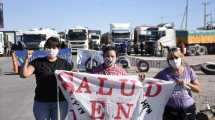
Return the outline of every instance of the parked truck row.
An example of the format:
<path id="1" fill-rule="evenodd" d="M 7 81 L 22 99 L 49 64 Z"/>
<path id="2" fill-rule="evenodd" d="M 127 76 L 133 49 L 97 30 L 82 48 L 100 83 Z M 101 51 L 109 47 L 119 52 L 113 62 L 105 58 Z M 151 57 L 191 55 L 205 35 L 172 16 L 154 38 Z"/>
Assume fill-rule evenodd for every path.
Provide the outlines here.
<path id="1" fill-rule="evenodd" d="M 132 29 L 129 23 L 111 23 L 110 26 L 110 31 L 105 33 L 101 34 L 101 30 L 89 29 L 88 27 L 76 26 L 67 29 L 59 34 L 56 30 L 52 29 L 37 28 L 29 30 L 21 31 L 0 31 L 0 55 L 8 54 L 8 49 L 43 49 L 45 41 L 51 36 L 58 37 L 62 43 L 62 47 L 67 47 L 72 49 L 72 52 L 77 52 L 77 49 L 89 49 L 100 50 L 105 46 L 110 45 L 115 46 L 118 51 L 123 55 L 128 54 L 144 55 L 155 56 L 166 56 L 169 48 L 174 47 L 180 47 L 183 53 L 187 55 L 196 55 L 215 54 L 215 30 L 192 30 L 194 31 L 179 30 L 175 29 L 173 24 L 166 23 L 153 26 L 144 25 L 138 26 Z"/>

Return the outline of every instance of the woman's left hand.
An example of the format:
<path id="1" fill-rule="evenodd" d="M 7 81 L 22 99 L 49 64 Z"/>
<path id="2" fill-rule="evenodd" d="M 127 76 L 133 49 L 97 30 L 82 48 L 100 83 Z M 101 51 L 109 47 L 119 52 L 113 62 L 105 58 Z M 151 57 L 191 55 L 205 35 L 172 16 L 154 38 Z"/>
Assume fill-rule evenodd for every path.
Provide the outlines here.
<path id="1" fill-rule="evenodd" d="M 142 83 L 145 79 L 145 73 L 141 72 L 142 73 L 138 73 L 139 79 Z"/>

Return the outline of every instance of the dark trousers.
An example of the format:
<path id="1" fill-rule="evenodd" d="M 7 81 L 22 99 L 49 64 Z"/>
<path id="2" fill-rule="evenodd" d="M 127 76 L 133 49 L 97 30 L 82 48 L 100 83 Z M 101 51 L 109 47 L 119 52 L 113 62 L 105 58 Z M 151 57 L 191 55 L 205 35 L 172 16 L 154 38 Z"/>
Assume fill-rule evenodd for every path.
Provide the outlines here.
<path id="1" fill-rule="evenodd" d="M 196 120 L 196 108 L 195 104 L 187 108 L 174 108 L 166 106 L 165 109 L 163 116 L 163 120 Z"/>

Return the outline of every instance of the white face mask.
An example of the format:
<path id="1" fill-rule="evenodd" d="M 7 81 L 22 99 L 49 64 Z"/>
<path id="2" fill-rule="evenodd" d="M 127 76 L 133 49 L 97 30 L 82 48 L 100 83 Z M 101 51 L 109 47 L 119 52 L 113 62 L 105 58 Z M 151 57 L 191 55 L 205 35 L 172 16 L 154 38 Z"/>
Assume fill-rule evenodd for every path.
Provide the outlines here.
<path id="1" fill-rule="evenodd" d="M 46 51 L 49 57 L 56 57 L 58 55 L 59 49 L 55 48 L 57 49 L 51 49 L 53 48 L 49 49 L 46 49 Z"/>
<path id="2" fill-rule="evenodd" d="M 183 59 L 179 58 L 177 59 L 169 60 L 169 63 L 172 68 L 177 69 L 181 66 L 182 60 Z"/>
<path id="3" fill-rule="evenodd" d="M 109 58 L 105 58 L 104 60 L 104 64 L 107 66 L 111 66 L 115 64 L 116 60 L 110 60 Z"/>

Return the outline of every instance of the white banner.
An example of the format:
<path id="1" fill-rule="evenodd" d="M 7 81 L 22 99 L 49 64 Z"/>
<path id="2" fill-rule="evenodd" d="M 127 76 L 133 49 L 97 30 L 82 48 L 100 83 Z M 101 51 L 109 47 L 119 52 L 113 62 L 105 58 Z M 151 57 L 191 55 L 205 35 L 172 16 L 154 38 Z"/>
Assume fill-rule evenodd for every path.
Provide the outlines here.
<path id="1" fill-rule="evenodd" d="M 58 84 L 60 88 L 65 96 L 69 104 L 68 115 L 68 119 L 71 120 L 125 120 L 162 120 L 162 116 L 164 108 L 172 91 L 174 86 L 173 82 L 169 82 L 152 79 L 146 79 L 143 84 L 138 80 L 138 76 L 113 76 L 99 75 L 83 73 L 79 73 L 64 71 L 56 71 L 56 76 L 58 80 Z"/>
<path id="2" fill-rule="evenodd" d="M 102 51 L 91 50 L 79 49 L 77 51 L 77 62 L 78 68 L 80 71 L 84 71 L 86 70 L 86 66 L 88 62 L 91 62 L 91 60 L 95 60 L 98 66 L 99 65 L 103 63 L 103 58 Z"/>

